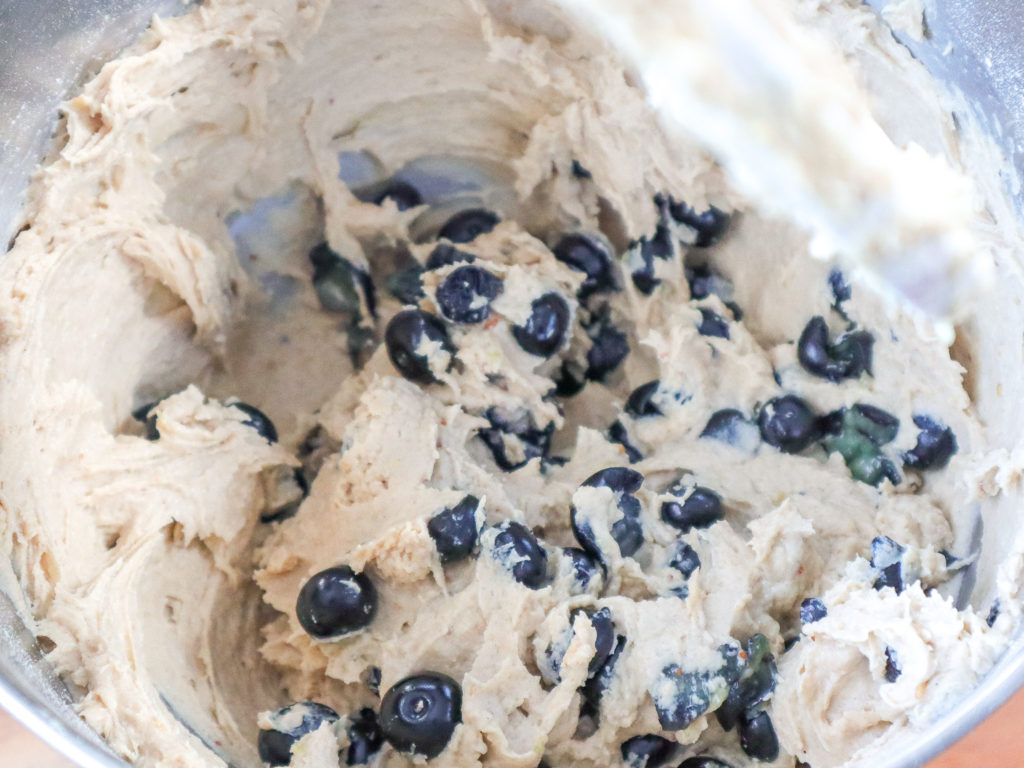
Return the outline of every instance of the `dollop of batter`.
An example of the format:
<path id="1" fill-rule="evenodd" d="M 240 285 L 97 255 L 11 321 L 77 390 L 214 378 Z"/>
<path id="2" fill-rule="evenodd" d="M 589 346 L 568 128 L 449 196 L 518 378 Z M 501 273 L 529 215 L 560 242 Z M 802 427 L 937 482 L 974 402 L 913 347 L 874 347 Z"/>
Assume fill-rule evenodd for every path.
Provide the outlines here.
<path id="1" fill-rule="evenodd" d="M 118 752 L 141 766 L 433 764 L 466 767 L 845 765 L 926 725 L 971 689 L 1001 653 L 1020 615 L 1018 554 L 967 604 L 953 599 L 974 556 L 970 534 L 985 498 L 1011 495 L 1013 432 L 987 429 L 1000 413 L 990 374 L 969 369 L 981 351 L 997 357 L 998 327 L 963 328 L 954 352 L 927 327 L 874 294 L 843 265 L 811 258 L 807 234 L 737 195 L 708 154 L 664 130 L 618 54 L 549 2 L 212 0 L 177 19 L 156 21 L 135 47 L 108 65 L 66 106 L 59 150 L 32 180 L 22 229 L 0 266 L 2 534 L 50 658 L 71 685 L 81 715 Z M 953 123 L 927 76 L 868 8 L 836 1 L 801 5 L 800 22 L 832 36 L 892 139 L 959 163 Z M 1006 252 L 1005 231 L 979 210 L 970 212 L 978 238 Z"/>

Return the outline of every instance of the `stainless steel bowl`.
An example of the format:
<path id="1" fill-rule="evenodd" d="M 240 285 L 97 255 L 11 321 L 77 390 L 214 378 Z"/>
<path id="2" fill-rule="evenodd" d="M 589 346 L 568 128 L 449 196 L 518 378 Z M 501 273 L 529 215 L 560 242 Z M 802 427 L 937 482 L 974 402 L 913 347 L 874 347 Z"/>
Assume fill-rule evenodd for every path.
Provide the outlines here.
<path id="1" fill-rule="evenodd" d="M 189 9 L 187 0 L 0 0 L 0 242 L 7 242 L 16 228 L 21 199 L 32 171 L 49 150 L 59 104 L 104 63 L 134 39 L 154 14 L 173 15 Z M 935 0 L 927 5 L 928 36 L 923 42 L 903 41 L 940 81 L 968 96 L 977 117 L 1002 146 L 1013 167 L 1024 170 L 1024 13 L 1019 0 Z M 0 568 L 0 621 L 0 705 L 48 744 L 83 768 L 115 768 L 125 766 L 75 714 L 68 689 L 50 667 L 18 612 L 23 599 L 5 563 Z M 920 766 L 971 730 L 1024 684 L 1024 637 L 1019 634 L 1013 645 L 976 690 L 911 743 L 889 753 L 875 768 L 910 768 Z M 1024 189 L 1008 187 L 1008 193 L 1024 204 Z M 883 8 L 888 0 L 865 0 L 872 6 Z"/>

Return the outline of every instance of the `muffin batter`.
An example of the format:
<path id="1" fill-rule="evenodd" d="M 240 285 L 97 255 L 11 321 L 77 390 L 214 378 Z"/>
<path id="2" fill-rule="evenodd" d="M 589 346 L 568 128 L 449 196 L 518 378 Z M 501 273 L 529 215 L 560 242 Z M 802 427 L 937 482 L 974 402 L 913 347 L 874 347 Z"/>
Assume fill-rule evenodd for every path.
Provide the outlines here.
<path id="1" fill-rule="evenodd" d="M 32 181 L 22 230 L 0 265 L 2 531 L 50 658 L 74 689 L 82 716 L 119 753 L 140 766 L 356 765 L 633 766 L 853 765 L 937 717 L 971 689 L 1003 650 L 1019 616 L 1019 558 L 1011 558 L 972 608 L 953 605 L 983 498 L 1013 487 L 1000 434 L 990 435 L 964 384 L 965 369 L 930 327 L 869 291 L 845 265 L 811 259 L 807 234 L 741 198 L 706 152 L 664 131 L 617 54 L 546 2 L 277 0 L 212 0 L 177 19 L 160 21 L 67 105 L 58 151 Z M 829 34 L 873 99 L 877 120 L 898 146 L 912 141 L 957 165 L 962 151 L 932 83 L 868 8 L 837 1 L 799 4 L 801 23 Z M 999 227 L 980 208 L 965 213 L 981 243 L 1006 250 Z M 970 336 L 955 351 L 970 363 Z"/>

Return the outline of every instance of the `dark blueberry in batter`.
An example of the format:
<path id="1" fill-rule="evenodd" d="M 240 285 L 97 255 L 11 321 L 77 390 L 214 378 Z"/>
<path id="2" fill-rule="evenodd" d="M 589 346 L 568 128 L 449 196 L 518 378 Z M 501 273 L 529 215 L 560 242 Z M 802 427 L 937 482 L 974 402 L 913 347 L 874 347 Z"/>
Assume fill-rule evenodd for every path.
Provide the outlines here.
<path id="1" fill-rule="evenodd" d="M 379 667 L 371 666 L 365 670 L 361 677 L 362 681 L 366 686 L 375 696 L 379 697 L 380 693 L 381 671 Z"/>
<path id="2" fill-rule="evenodd" d="M 738 447 L 742 447 L 760 439 L 757 426 L 748 421 L 741 411 L 734 409 L 723 409 L 713 413 L 700 435 L 701 438 L 707 438 L 717 440 Z"/>
<path id="3" fill-rule="evenodd" d="M 767 712 L 762 711 L 750 717 L 742 717 L 738 723 L 740 744 L 745 754 L 755 760 L 770 762 L 778 758 L 780 748 L 777 736 L 770 718 Z"/>
<path id="4" fill-rule="evenodd" d="M 499 527 L 494 542 L 494 556 L 506 566 L 516 581 L 531 589 L 539 589 L 547 582 L 547 554 L 531 530 L 520 523 L 513 521 L 505 521 Z"/>
<path id="5" fill-rule="evenodd" d="M 395 203 L 399 211 L 404 211 L 422 204 L 422 197 L 418 191 L 411 185 L 402 181 L 392 180 L 385 188 L 374 200 L 377 205 L 381 205 L 385 200 L 390 199 Z"/>
<path id="6" fill-rule="evenodd" d="M 428 532 L 435 544 L 442 563 L 456 562 L 470 557 L 477 546 L 479 533 L 476 512 L 479 505 L 479 498 L 468 494 L 454 507 L 445 509 L 430 519 L 427 525 Z"/>
<path id="7" fill-rule="evenodd" d="M 653 257 L 645 256 L 641 250 L 641 256 L 643 261 L 642 265 L 636 268 L 631 274 L 631 278 L 634 285 L 639 292 L 644 295 L 650 296 L 661 282 L 660 278 L 655 277 Z"/>
<path id="8" fill-rule="evenodd" d="M 728 324 L 720 315 L 709 309 L 705 308 L 700 308 L 701 321 L 698 326 L 698 330 L 701 335 L 729 339 L 730 335 Z"/>
<path id="9" fill-rule="evenodd" d="M 698 213 L 695 209 L 684 202 L 671 201 L 669 207 L 672 218 L 678 222 L 696 230 L 697 238 L 694 244 L 697 248 L 709 247 L 719 242 L 728 228 L 731 216 L 712 205 L 706 211 Z"/>
<path id="10" fill-rule="evenodd" d="M 662 410 L 652 401 L 660 385 L 660 380 L 653 380 L 636 388 L 630 395 L 625 405 L 625 412 L 636 419 L 663 415 Z"/>
<path id="11" fill-rule="evenodd" d="M 572 397 L 581 392 L 586 383 L 586 370 L 584 366 L 572 360 L 563 360 L 560 367 L 553 377 L 555 385 L 555 393 L 558 397 L 567 398 Z"/>
<path id="12" fill-rule="evenodd" d="M 478 430 L 478 435 L 489 448 L 497 465 L 504 471 L 509 472 L 522 468 L 533 458 L 547 459 L 555 424 L 550 423 L 543 429 L 537 428 L 531 414 L 524 410 L 511 415 L 506 414 L 495 408 L 490 408 L 484 414 L 492 426 Z"/>
<path id="13" fill-rule="evenodd" d="M 611 655 L 615 644 L 614 626 L 610 609 L 605 606 L 588 614 L 596 633 L 595 644 L 595 654 L 588 666 L 588 679 L 593 677 L 600 671 Z"/>
<path id="14" fill-rule="evenodd" d="M 257 743 L 260 760 L 271 767 L 286 766 L 291 762 L 291 747 L 304 736 L 317 730 L 325 723 L 335 723 L 340 719 L 335 711 L 325 705 L 313 702 L 300 702 L 274 712 L 270 717 L 271 722 L 281 727 L 269 730 L 260 730 Z M 298 724 L 291 727 L 279 725 L 283 722 L 289 722 L 294 718 L 297 711 L 302 715 Z"/>
<path id="15" fill-rule="evenodd" d="M 376 713 L 371 708 L 363 708 L 349 718 L 349 723 L 346 731 L 350 742 L 346 754 L 346 765 L 361 765 L 369 763 L 372 757 L 380 750 L 384 740 L 377 719 Z"/>
<path id="16" fill-rule="evenodd" d="M 881 452 L 881 447 L 896 438 L 899 427 L 899 419 L 878 408 L 865 404 L 857 404 L 852 407 L 829 414 L 823 420 L 825 435 L 825 447 L 830 452 L 838 452 L 843 458 L 853 478 L 876 487 L 886 477 L 894 484 L 899 483 L 901 479 L 895 465 Z"/>
<path id="17" fill-rule="evenodd" d="M 293 517 L 297 511 L 299 505 L 304 498 L 308 495 L 309 485 L 302 468 L 294 468 L 292 476 L 293 481 L 301 493 L 300 498 L 290 502 L 277 509 L 263 513 L 260 517 L 260 522 L 265 523 L 278 522 Z"/>
<path id="18" fill-rule="evenodd" d="M 681 497 L 681 501 L 666 501 L 660 507 L 660 517 L 664 522 L 684 533 L 694 528 L 705 528 L 724 518 L 721 497 L 715 492 L 703 486 L 685 487 L 670 490 L 673 494 Z"/>
<path id="19" fill-rule="evenodd" d="M 903 454 L 904 465 L 913 469 L 922 470 L 941 468 L 945 467 L 951 457 L 957 450 L 957 443 L 952 430 L 948 427 L 944 427 L 927 416 L 918 415 L 913 418 L 915 426 L 920 430 L 915 448 Z"/>
<path id="20" fill-rule="evenodd" d="M 629 739 L 621 745 L 621 751 L 622 759 L 632 768 L 659 768 L 667 763 L 673 756 L 677 750 L 677 743 L 654 734 L 636 736 Z"/>
<path id="21" fill-rule="evenodd" d="M 587 591 L 592 583 L 599 583 L 603 576 L 603 572 L 599 563 L 589 554 L 581 548 L 567 547 L 562 550 L 563 556 L 570 558 L 574 585 L 574 593 L 583 593 Z"/>
<path id="22" fill-rule="evenodd" d="M 455 350 L 444 324 L 440 319 L 419 309 L 406 309 L 394 316 L 388 324 L 385 333 L 385 343 L 390 360 L 398 372 L 406 379 L 421 384 L 429 384 L 437 381 L 429 365 L 428 358 L 417 350 L 422 342 L 437 342 L 447 351 L 454 356 Z"/>
<path id="23" fill-rule="evenodd" d="M 635 463 L 643 459 L 643 453 L 632 442 L 624 425 L 619 420 L 615 420 L 609 428 L 608 433 L 608 440 L 622 446 L 630 463 Z"/>
<path id="24" fill-rule="evenodd" d="M 356 573 L 346 564 L 321 571 L 308 580 L 300 590 L 296 605 L 297 618 L 305 631 L 316 639 L 332 639 L 361 630 L 371 623 L 377 611 L 377 591 L 372 581 L 364 573 Z"/>
<path id="25" fill-rule="evenodd" d="M 804 449 L 821 436 L 818 415 L 800 398 L 794 395 L 785 395 L 771 400 L 765 404 L 759 415 L 758 424 L 762 440 L 786 453 L 798 453 Z"/>
<path id="26" fill-rule="evenodd" d="M 852 292 L 851 288 L 841 271 L 837 268 L 833 268 L 828 275 L 828 281 L 834 300 L 834 306 L 838 306 L 851 298 Z"/>
<path id="27" fill-rule="evenodd" d="M 587 369 L 585 374 L 587 379 L 595 381 L 602 381 L 621 364 L 630 351 L 628 335 L 613 324 L 607 304 L 592 317 L 592 320 L 584 327 L 593 344 L 586 354 Z"/>
<path id="28" fill-rule="evenodd" d="M 833 343 L 830 339 L 827 324 L 822 316 L 816 316 L 811 319 L 799 338 L 797 346 L 798 358 L 803 368 L 813 375 L 835 382 L 845 379 L 858 377 L 863 373 L 871 374 L 874 337 L 868 331 L 852 331 L 841 336 Z"/>
<path id="29" fill-rule="evenodd" d="M 429 759 L 438 756 L 447 745 L 456 727 L 462 720 L 462 694 L 460 686 L 451 678 L 438 672 L 426 672 L 405 678 L 387 691 L 381 703 L 380 718 L 380 727 L 384 737 L 393 748 L 402 753 L 422 755 Z"/>
<path id="30" fill-rule="evenodd" d="M 491 211 L 484 209 L 469 209 L 457 213 L 444 224 L 438 233 L 438 237 L 446 239 L 453 243 L 467 243 L 475 240 L 478 236 L 491 232 L 500 221 L 498 215 Z"/>
<path id="31" fill-rule="evenodd" d="M 878 570 L 879 574 L 873 586 L 878 590 L 888 587 L 894 588 L 897 593 L 903 592 L 904 587 L 902 557 L 906 549 L 887 536 L 879 536 L 872 540 L 871 547 L 871 565 Z"/>
<path id="32" fill-rule="evenodd" d="M 503 282 L 491 272 L 475 266 L 468 265 L 456 268 L 437 288 L 436 297 L 443 315 L 450 320 L 461 323 L 478 323 L 483 321 L 490 315 L 490 304 L 503 290 Z"/>
<path id="33" fill-rule="evenodd" d="M 522 349 L 531 354 L 542 357 L 551 357 L 564 343 L 569 325 L 571 313 L 568 303 L 558 293 L 550 292 L 533 301 L 531 307 L 531 314 L 524 324 L 511 327 L 513 336 Z"/>
<path id="34" fill-rule="evenodd" d="M 669 563 L 671 567 L 679 571 L 685 578 L 689 578 L 701 565 L 699 557 L 696 551 L 688 544 L 682 541 L 679 541 Z"/>
<path id="35" fill-rule="evenodd" d="M 459 263 L 474 263 L 476 256 L 459 250 L 453 246 L 448 244 L 438 244 L 433 249 L 429 255 L 425 263 L 425 270 L 434 270 L 449 265 Z"/>
<path id="36" fill-rule="evenodd" d="M 704 756 L 690 757 L 683 761 L 677 768 L 733 768 L 732 766 L 722 761 L 715 758 Z"/>
<path id="37" fill-rule="evenodd" d="M 144 424 L 146 440 L 153 441 L 158 440 L 160 436 L 157 424 L 157 415 L 152 411 L 160 401 L 153 401 L 137 408 L 132 414 L 134 419 Z"/>
<path id="38" fill-rule="evenodd" d="M 254 429 L 258 434 L 271 443 L 276 443 L 278 439 L 278 434 L 275 426 L 268 416 L 258 409 L 251 405 L 241 402 L 232 402 L 230 405 L 246 414 L 247 418 L 241 423 Z"/>
<path id="39" fill-rule="evenodd" d="M 322 308 L 331 312 L 357 314 L 361 310 L 359 291 L 363 291 L 370 314 L 375 316 L 375 294 L 372 282 L 368 274 L 334 251 L 327 243 L 322 242 L 310 250 L 309 258 L 314 267 L 312 282 Z"/>
<path id="40" fill-rule="evenodd" d="M 586 277 L 580 287 L 577 296 L 582 301 L 593 294 L 613 291 L 617 289 L 610 255 L 604 245 L 598 239 L 581 234 L 571 234 L 562 238 L 554 247 L 552 251 L 556 258 L 573 269 L 584 273 Z"/>
<path id="41" fill-rule="evenodd" d="M 716 717 L 724 729 L 728 731 L 740 724 L 769 699 L 776 686 L 777 670 L 767 637 L 759 633 L 747 639 L 744 666 L 738 677 L 731 685 L 726 699 L 716 712 Z"/>
<path id="42" fill-rule="evenodd" d="M 824 618 L 827 614 L 827 609 L 823 602 L 817 598 L 809 598 L 802 601 L 800 608 L 800 618 L 802 624 L 808 624 L 816 622 Z"/>
<path id="43" fill-rule="evenodd" d="M 422 284 L 422 269 L 414 267 L 393 273 L 387 278 L 386 286 L 389 293 L 405 305 L 416 305 L 424 295 Z"/>
<path id="44" fill-rule="evenodd" d="M 571 167 L 572 173 L 576 178 L 583 179 L 591 179 L 593 174 L 576 160 L 574 159 Z"/>
<path id="45" fill-rule="evenodd" d="M 615 641 L 615 646 L 597 674 L 589 678 L 581 690 L 583 701 L 582 713 L 597 717 L 601 697 L 610 685 L 614 677 L 616 663 L 627 642 L 627 637 L 618 634 Z"/>
<path id="46" fill-rule="evenodd" d="M 986 618 L 986 624 L 990 627 L 994 626 L 1000 614 L 1001 610 L 1000 602 L 998 598 L 996 598 L 991 605 L 990 610 Z"/>
<path id="47" fill-rule="evenodd" d="M 625 467 L 614 467 L 599 471 L 586 480 L 582 485 L 592 487 L 607 487 L 615 493 L 617 508 L 623 515 L 611 525 L 610 534 L 617 543 L 622 556 L 627 557 L 636 553 L 643 545 L 643 532 L 640 516 L 641 509 L 639 500 L 633 495 L 642 485 L 643 477 L 640 473 Z M 604 556 L 599 546 L 595 535 L 588 522 L 581 519 L 577 510 L 574 506 L 570 512 L 571 527 L 577 540 L 584 549 L 603 563 Z"/>
<path id="48" fill-rule="evenodd" d="M 643 482 L 643 476 L 640 472 L 624 467 L 611 467 L 597 472 L 584 481 L 583 485 L 590 487 L 606 487 L 617 493 L 632 494 L 639 490 Z"/>
<path id="49" fill-rule="evenodd" d="M 886 665 L 885 664 L 884 676 L 887 682 L 894 683 L 899 677 L 902 671 L 899 664 L 898 656 L 893 648 L 887 647 L 885 651 Z"/>

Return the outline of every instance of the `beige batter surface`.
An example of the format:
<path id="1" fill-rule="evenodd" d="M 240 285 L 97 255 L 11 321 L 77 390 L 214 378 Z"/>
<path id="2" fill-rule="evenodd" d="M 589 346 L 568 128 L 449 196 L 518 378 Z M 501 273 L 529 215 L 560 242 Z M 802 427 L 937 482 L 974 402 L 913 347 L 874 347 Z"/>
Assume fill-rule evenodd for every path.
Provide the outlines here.
<path id="1" fill-rule="evenodd" d="M 855 766 L 953 707 L 998 658 L 1019 618 L 1020 548 L 1016 544 L 1019 340 L 1017 242 L 995 191 L 974 194 L 964 214 L 983 260 L 1001 269 L 998 289 L 960 324 L 952 350 L 927 322 L 898 311 L 835 263 L 810 257 L 808 234 L 738 195 L 708 153 L 662 129 L 635 77 L 613 51 L 548 2 L 212 0 L 174 20 L 157 20 L 134 48 L 108 65 L 66 107 L 58 148 L 31 184 L 21 232 L 0 264 L 0 478 L 4 541 L 51 659 L 73 688 L 82 717 L 119 753 L 140 766 L 257 766 L 258 730 L 289 726 L 272 711 L 299 701 L 326 704 L 341 717 L 297 741 L 292 768 L 345 765 L 353 717 L 410 674 L 444 673 L 462 689 L 459 723 L 432 765 L 508 768 L 645 765 L 621 746 L 634 736 L 657 735 L 671 765 L 702 755 L 738 768 L 756 760 L 715 712 L 758 674 L 773 682 L 741 715 L 768 721 L 780 748 L 764 765 Z M 972 171 L 981 190 L 993 190 L 999 164 L 954 130 L 953 117 L 924 71 L 860 2 L 793 2 L 796 22 L 830 40 L 891 141 Z M 380 342 L 401 304 L 386 288 L 396 269 L 425 264 L 448 217 L 473 206 L 495 210 L 502 222 L 459 248 L 501 283 L 482 323 L 443 320 L 451 345 L 418 343 L 435 383 L 408 381 Z M 858 405 L 875 406 L 899 421 L 887 438 L 855 444 L 882 474 L 852 478 L 853 448 L 823 431 L 796 453 L 762 441 L 757 424 L 783 395 L 797 395 L 837 430 Z M 315 573 L 343 564 L 368 577 L 377 589 L 376 615 L 363 630 L 327 642 L 310 637 L 295 615 L 298 592 Z M 833 340 L 850 328 L 873 338 L 871 371 L 833 382 L 800 364 L 796 344 L 813 316 L 824 318 Z M 348 312 L 326 311 L 307 255 L 323 241 L 376 284 L 376 318 L 364 294 Z M 479 499 L 477 545 L 469 558 L 443 564 L 427 522 L 470 495 Z M 613 257 L 609 290 L 576 297 L 584 276 L 553 254 L 567 233 L 586 233 Z M 555 293 L 565 302 L 570 328 L 549 357 L 529 353 L 516 338 L 539 296 Z M 567 370 L 579 376 L 596 341 L 621 333 L 629 346 L 624 361 L 571 396 L 551 392 Z M 537 583 L 523 584 L 500 536 L 508 520 L 527 526 L 547 556 Z M 723 519 L 683 531 L 664 520 L 663 504 L 684 502 L 696 484 L 720 496 Z M 973 607 L 953 607 L 979 513 L 998 568 L 982 568 Z M 949 464 L 920 471 L 906 462 L 922 436 L 922 415 L 956 436 Z M 712 204 L 731 216 L 720 242 L 708 245 L 663 203 L 670 197 L 703 212 Z M 440 317 L 439 287 L 462 263 L 423 271 L 419 309 Z M 625 494 L 584 484 L 609 466 L 642 474 L 642 486 Z M 606 609 L 619 651 L 595 673 L 599 628 L 588 617 Z M 393 177 L 417 187 L 422 205 L 373 202 Z M 583 542 L 600 563 L 583 586 L 564 550 Z M 543 458 L 492 414 L 552 437 Z M 729 441 L 703 435 L 714 412 L 740 412 Z M 370 760 L 383 767 L 425 761 L 385 742 Z M 238 399 L 270 415 L 280 439 L 260 435 Z M 631 392 L 656 379 L 647 413 L 625 407 Z M 630 547 L 615 538 L 624 504 L 636 510 Z M 704 266 L 718 275 L 710 292 L 693 288 Z M 761 636 L 775 662 L 747 652 Z M 154 402 L 148 427 L 131 413 Z M 573 535 L 570 509 L 592 537 Z M 844 299 L 834 273 L 851 284 Z"/>

